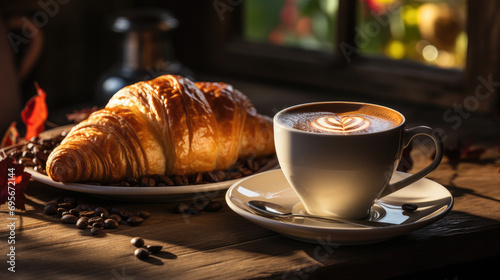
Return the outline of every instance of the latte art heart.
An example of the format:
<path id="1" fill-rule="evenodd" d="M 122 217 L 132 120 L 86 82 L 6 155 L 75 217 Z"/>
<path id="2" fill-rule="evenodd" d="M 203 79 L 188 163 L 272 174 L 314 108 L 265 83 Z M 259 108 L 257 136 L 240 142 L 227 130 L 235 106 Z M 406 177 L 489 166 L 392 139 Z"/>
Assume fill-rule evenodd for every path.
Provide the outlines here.
<path id="1" fill-rule="evenodd" d="M 310 125 L 315 128 L 322 131 L 338 133 L 341 132 L 354 132 L 366 129 L 371 125 L 370 121 L 364 118 L 357 116 L 346 116 L 342 117 L 324 116 L 326 117 L 321 117 L 314 120 L 310 122 Z"/>

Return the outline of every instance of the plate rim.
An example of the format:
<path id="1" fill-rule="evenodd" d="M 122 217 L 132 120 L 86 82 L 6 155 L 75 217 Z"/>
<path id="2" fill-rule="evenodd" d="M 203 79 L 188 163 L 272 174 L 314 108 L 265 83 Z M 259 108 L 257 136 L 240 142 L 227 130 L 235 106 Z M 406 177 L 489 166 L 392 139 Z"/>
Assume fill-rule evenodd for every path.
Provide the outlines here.
<path id="1" fill-rule="evenodd" d="M 55 187 L 67 190 L 93 194 L 108 195 L 152 195 L 159 194 L 164 195 L 173 194 L 189 194 L 203 192 L 217 191 L 229 188 L 230 186 L 242 178 L 212 183 L 192 185 L 165 186 L 147 187 L 132 186 L 128 187 L 122 186 L 109 186 L 75 183 L 71 183 L 55 182 L 46 175 L 37 172 L 30 168 L 25 168 L 26 172 L 30 173 L 33 179 L 39 182 Z"/>

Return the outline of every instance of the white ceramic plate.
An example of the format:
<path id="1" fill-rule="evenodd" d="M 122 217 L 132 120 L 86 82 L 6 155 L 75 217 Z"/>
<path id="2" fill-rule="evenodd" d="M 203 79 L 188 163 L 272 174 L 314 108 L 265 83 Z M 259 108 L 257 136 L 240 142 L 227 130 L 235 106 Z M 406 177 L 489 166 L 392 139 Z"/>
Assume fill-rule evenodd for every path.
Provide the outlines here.
<path id="1" fill-rule="evenodd" d="M 272 170 L 242 179 L 231 186 L 226 194 L 226 200 L 230 208 L 238 214 L 262 227 L 270 229 L 290 238 L 313 243 L 333 243 L 341 245 L 356 245 L 374 243 L 390 239 L 426 226 L 444 217 L 451 209 L 453 205 L 453 198 L 450 192 L 440 184 L 425 178 L 377 201 L 372 209 L 371 221 L 387 223 L 391 225 L 376 227 L 369 227 L 333 222 L 326 222 L 314 219 L 290 218 L 281 219 L 261 216 L 249 208 L 247 204 L 249 200 L 256 200 L 267 201 L 288 207 L 295 213 L 302 213 L 304 210 L 298 197 L 289 184 L 281 170 Z M 418 204 L 418 210 L 411 212 L 403 211 L 401 206 L 406 203 Z M 411 174 L 396 172 L 391 180 L 399 180 Z"/>
<path id="2" fill-rule="evenodd" d="M 178 201 L 186 200 L 202 196 L 214 197 L 218 195 L 220 191 L 225 190 L 240 179 L 224 181 L 216 183 L 201 184 L 193 185 L 164 187 L 160 186 L 156 187 L 132 187 L 110 186 L 100 186 L 87 184 L 73 183 L 66 183 L 56 182 L 52 180 L 48 176 L 35 171 L 29 168 L 25 170 L 31 174 L 33 179 L 45 184 L 67 190 L 101 196 L 108 199 L 143 202 L 155 202 Z M 41 135 L 42 138 L 49 138 L 59 134 L 63 131 L 69 131 L 72 127 L 72 125 L 45 131 Z M 269 170 L 278 167 L 277 160 L 272 160 L 267 164 L 261 167 L 257 173 Z"/>

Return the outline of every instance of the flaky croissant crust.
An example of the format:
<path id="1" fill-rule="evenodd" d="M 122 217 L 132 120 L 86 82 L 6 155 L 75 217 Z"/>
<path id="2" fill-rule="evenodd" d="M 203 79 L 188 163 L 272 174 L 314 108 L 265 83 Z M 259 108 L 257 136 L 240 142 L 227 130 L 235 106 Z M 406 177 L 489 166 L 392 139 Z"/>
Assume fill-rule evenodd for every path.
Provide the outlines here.
<path id="1" fill-rule="evenodd" d="M 187 175 L 196 173 L 230 168 L 240 158 L 265 156 L 274 153 L 273 131 L 271 119 L 258 114 L 248 98 L 230 85 L 223 83 L 194 83 L 180 76 L 166 75 L 149 81 L 141 82 L 123 88 L 112 97 L 105 108 L 94 113 L 86 120 L 75 126 L 61 144 L 51 154 L 47 162 L 47 173 L 54 181 L 73 182 L 85 182 L 89 181 L 108 183 L 117 182 L 130 177 L 138 178 L 149 174 L 180 174 Z"/>

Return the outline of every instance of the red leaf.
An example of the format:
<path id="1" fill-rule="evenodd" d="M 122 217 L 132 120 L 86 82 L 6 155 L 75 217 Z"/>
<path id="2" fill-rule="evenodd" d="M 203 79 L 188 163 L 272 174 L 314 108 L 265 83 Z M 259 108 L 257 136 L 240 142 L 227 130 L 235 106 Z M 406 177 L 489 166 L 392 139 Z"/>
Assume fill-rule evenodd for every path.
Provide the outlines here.
<path id="1" fill-rule="evenodd" d="M 35 82 L 35 86 L 37 90 L 37 95 L 31 98 L 26 104 L 24 108 L 21 113 L 22 119 L 25 124 L 27 129 L 25 139 L 30 139 L 35 136 L 42 132 L 45 128 L 44 124 L 47 119 L 48 115 L 48 111 L 46 103 L 46 92 L 39 87 L 38 83 Z"/>
<path id="2" fill-rule="evenodd" d="M 0 162 L 0 205 L 8 201 L 9 208 L 14 207 L 8 210 L 13 211 L 14 208 L 18 209 L 25 210 L 25 206 L 26 198 L 24 194 L 28 184 L 31 177 L 31 174 L 24 172 L 24 165 L 15 163 L 13 158 L 8 157 L 1 161 Z"/>
<path id="3" fill-rule="evenodd" d="M 10 146 L 17 143 L 18 142 L 19 134 L 16 127 L 16 122 L 12 122 L 5 134 L 0 145 L 0 148 L 4 148 L 5 147 Z"/>

